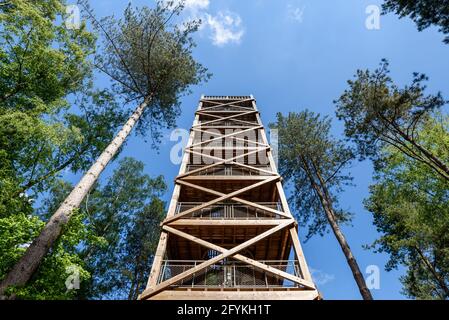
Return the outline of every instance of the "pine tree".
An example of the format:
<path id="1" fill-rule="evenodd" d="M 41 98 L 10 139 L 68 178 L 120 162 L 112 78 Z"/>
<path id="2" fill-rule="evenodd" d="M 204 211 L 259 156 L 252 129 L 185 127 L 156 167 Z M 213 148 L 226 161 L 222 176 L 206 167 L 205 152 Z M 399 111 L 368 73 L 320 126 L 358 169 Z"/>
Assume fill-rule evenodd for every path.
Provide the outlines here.
<path id="1" fill-rule="evenodd" d="M 299 113 L 290 113 L 285 117 L 281 114 L 277 114 L 277 122 L 270 126 L 279 130 L 279 165 L 280 173 L 287 181 L 292 183 L 294 190 L 290 199 L 299 214 L 298 218 L 302 225 L 310 224 L 308 238 L 316 233 L 323 234 L 329 226 L 333 232 L 346 258 L 363 299 L 372 301 L 372 296 L 366 284 L 357 262 L 341 229 L 340 224 L 349 221 L 351 217 L 349 213 L 339 208 L 337 196 L 344 186 L 350 183 L 351 177 L 342 172 L 354 158 L 352 150 L 330 135 L 330 129 L 331 125 L 329 119 L 306 110 Z"/>
<path id="2" fill-rule="evenodd" d="M 114 89 L 129 102 L 140 102 L 126 123 L 56 211 L 22 257 L 14 266 L 0 284 L 0 296 L 8 286 L 21 286 L 27 283 L 62 232 L 63 228 L 69 221 L 74 210 L 78 208 L 104 169 L 117 153 L 133 129 L 138 123 L 138 131 L 144 133 L 150 128 L 156 140 L 159 138 L 157 128 L 173 126 L 176 118 L 179 113 L 180 97 L 188 91 L 190 86 L 197 84 L 209 77 L 207 70 L 193 59 L 192 54 L 194 43 L 190 35 L 197 30 L 199 23 L 195 21 L 178 26 L 171 23 L 172 18 L 179 14 L 183 8 L 182 4 L 174 6 L 170 2 L 166 4 L 159 1 L 154 9 L 146 7 L 134 9 L 130 6 L 126 9 L 123 18 L 118 20 L 112 17 L 100 21 L 96 20 L 85 2 L 81 2 L 97 30 L 103 31 L 104 46 L 95 63 L 98 68 L 110 76 L 114 83 Z"/>

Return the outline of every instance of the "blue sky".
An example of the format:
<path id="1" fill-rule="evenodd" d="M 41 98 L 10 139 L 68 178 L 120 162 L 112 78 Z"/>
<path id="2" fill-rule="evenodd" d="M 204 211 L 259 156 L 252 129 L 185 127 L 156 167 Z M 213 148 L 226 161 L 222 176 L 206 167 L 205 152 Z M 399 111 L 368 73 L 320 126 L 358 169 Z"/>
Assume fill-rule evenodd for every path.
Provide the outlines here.
<path id="1" fill-rule="evenodd" d="M 217 95 L 255 95 L 265 125 L 274 120 L 276 112 L 298 111 L 306 108 L 335 118 L 333 100 L 339 97 L 346 87 L 346 81 L 351 78 L 358 68 L 375 68 L 383 57 L 390 60 L 393 79 L 400 85 L 408 83 L 413 72 L 424 72 L 430 77 L 429 91 L 441 91 L 449 98 L 447 80 L 449 73 L 449 46 L 442 43 L 443 35 L 433 27 L 420 33 L 408 18 L 400 19 L 392 14 L 380 17 L 380 30 L 368 30 L 365 23 L 369 15 L 365 12 L 369 5 L 380 5 L 383 1 L 347 0 L 248 0 L 244 1 L 228 0 L 188 0 L 185 18 L 202 17 L 204 25 L 195 37 L 198 45 L 194 56 L 215 75 L 207 84 L 193 88 L 193 94 L 182 99 L 182 114 L 178 121 L 178 128 L 190 129 L 200 94 Z M 369 244 L 378 237 L 370 215 L 363 207 L 362 201 L 368 194 L 368 187 L 371 182 L 372 171 L 370 163 L 356 163 L 351 169 L 356 186 L 348 189 L 341 197 L 341 205 L 355 213 L 353 226 L 342 227 L 363 272 L 370 265 L 377 265 L 380 269 L 380 290 L 372 290 L 375 299 L 403 299 L 399 278 L 402 271 L 385 272 L 383 268 L 388 256 L 363 249 L 362 245 Z M 332 234 L 322 237 L 316 237 L 303 244 L 306 258 L 316 280 L 317 284 L 325 299 L 359 299 L 360 295 L 341 250 Z M 176 142 L 169 141 L 167 132 L 158 152 L 141 138 L 135 136 L 131 137 L 121 156 L 131 156 L 146 163 L 146 172 L 153 176 L 163 174 L 170 187 L 164 198 L 170 199 L 174 180 L 180 168 L 170 162 L 170 150 Z M 124 0 L 96 0 L 91 2 L 98 16 L 122 13 L 128 2 Z M 334 120 L 334 135 L 341 137 L 342 123 Z M 154 5 L 154 0 L 132 0 L 134 5 Z M 108 177 L 116 166 L 114 162 L 102 175 L 103 180 Z M 305 231 L 300 230 L 300 238 L 304 239 Z M 69 178 L 76 182 L 78 176 Z"/>

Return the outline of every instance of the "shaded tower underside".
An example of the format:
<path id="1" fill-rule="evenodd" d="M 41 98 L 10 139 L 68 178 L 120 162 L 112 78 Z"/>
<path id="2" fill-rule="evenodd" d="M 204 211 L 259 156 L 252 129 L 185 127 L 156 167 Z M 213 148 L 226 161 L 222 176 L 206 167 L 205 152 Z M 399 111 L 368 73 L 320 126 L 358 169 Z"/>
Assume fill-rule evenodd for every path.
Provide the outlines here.
<path id="1" fill-rule="evenodd" d="M 161 236 L 146 290 L 140 295 L 140 299 L 216 299 L 318 299 L 319 295 L 310 275 L 298 238 L 295 221 L 290 213 L 281 182 L 255 101 L 252 96 L 203 96 L 196 113 L 189 139 L 166 218 L 163 222 Z"/>

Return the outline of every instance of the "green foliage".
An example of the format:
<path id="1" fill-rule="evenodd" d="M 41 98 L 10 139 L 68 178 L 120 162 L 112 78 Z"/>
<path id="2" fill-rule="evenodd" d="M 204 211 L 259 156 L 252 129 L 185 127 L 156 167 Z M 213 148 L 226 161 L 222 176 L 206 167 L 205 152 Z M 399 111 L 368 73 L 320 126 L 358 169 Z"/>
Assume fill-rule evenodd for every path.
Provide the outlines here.
<path id="1" fill-rule="evenodd" d="M 419 32 L 433 25 L 439 27 L 439 31 L 445 34 L 449 34 L 449 4 L 447 0 L 386 0 L 383 6 L 384 13 L 390 12 L 394 12 L 402 17 L 408 16 L 417 24 Z M 449 35 L 444 39 L 445 43 L 449 44 Z"/>
<path id="2" fill-rule="evenodd" d="M 382 158 L 380 150 L 387 145 L 392 146 L 416 161 L 426 164 L 439 174 L 449 181 L 449 170 L 447 158 L 441 158 L 423 146 L 418 143 L 417 131 L 428 118 L 431 113 L 440 109 L 446 102 L 440 93 L 433 95 L 425 95 L 426 86 L 422 83 L 427 80 L 426 76 L 419 74 L 415 74 L 412 84 L 401 89 L 395 85 L 389 75 L 388 62 L 384 59 L 379 68 L 373 72 L 358 70 L 355 80 L 348 81 L 349 87 L 339 99 L 335 101 L 337 108 L 337 117 L 345 122 L 345 135 L 356 145 L 361 159 L 368 158 L 372 159 L 376 167 L 382 167 Z"/>
<path id="3" fill-rule="evenodd" d="M 446 181 L 438 176 L 424 164 L 414 161 L 393 147 L 383 147 L 382 154 L 385 166 L 375 174 L 375 184 L 370 187 L 370 198 L 365 201 L 366 208 L 373 214 L 375 226 L 382 235 L 371 247 L 380 252 L 387 252 L 391 257 L 386 267 L 388 271 L 402 264 L 408 269 L 406 275 L 401 279 L 404 285 L 404 293 L 410 297 L 422 299 L 449 299 L 449 293 L 449 234 L 449 191 Z M 419 132 L 419 142 L 434 153 L 443 158 L 449 159 L 449 116 L 437 115 L 425 121 Z"/>
<path id="4" fill-rule="evenodd" d="M 88 298 L 136 299 L 138 294 L 142 292 L 146 284 L 159 237 L 159 225 L 165 215 L 165 203 L 158 198 L 166 188 L 165 182 L 161 176 L 154 179 L 143 173 L 144 167 L 143 163 L 130 158 L 124 158 L 108 182 L 104 187 L 97 187 L 91 194 L 82 208 L 88 216 L 89 225 L 93 228 L 95 234 L 102 237 L 105 242 L 101 245 L 88 245 L 82 251 L 81 255 L 88 265 L 92 275 L 92 281 L 82 294 Z"/>
<path id="5" fill-rule="evenodd" d="M 179 25 L 171 21 L 183 10 L 183 4 L 177 5 L 164 1 L 157 1 L 154 8 L 145 7 L 133 9 L 130 3 L 125 12 L 123 18 L 107 17 L 100 21 L 96 20 L 86 0 L 80 0 L 80 4 L 85 8 L 85 14 L 99 33 L 104 35 L 102 48 L 95 59 L 95 65 L 111 78 L 116 93 L 124 97 L 127 102 L 137 101 L 149 103 L 137 127 L 138 132 L 144 136 L 149 129 L 154 142 L 158 141 L 160 137 L 160 129 L 165 127 L 170 128 L 174 126 L 177 117 L 180 113 L 180 98 L 184 95 L 190 93 L 190 87 L 208 79 L 210 75 L 207 70 L 193 58 L 192 51 L 195 46 L 191 34 L 197 31 L 199 25 L 199 21 L 192 21 Z"/>
<path id="6" fill-rule="evenodd" d="M 87 59 L 93 52 L 95 38 L 86 29 L 84 25 L 78 30 L 68 30 L 63 24 L 65 13 L 64 2 L 55 0 L 32 1 L 12 0 L 0 5 L 0 207 L 0 280 L 22 254 L 44 225 L 44 221 L 34 213 L 33 203 L 36 199 L 36 195 L 28 195 L 27 188 L 36 187 L 35 192 L 48 190 L 52 184 L 61 162 L 66 162 L 73 154 L 72 146 L 81 144 L 84 137 L 74 125 L 63 120 L 68 114 L 68 105 L 66 97 L 88 87 L 91 68 Z M 84 237 L 84 227 L 78 218 L 67 227 L 69 231 L 59 242 L 49 257 L 43 262 L 42 267 L 26 288 L 17 288 L 12 290 L 18 298 L 53 299 L 70 298 L 73 294 L 67 293 L 64 283 L 66 277 L 65 268 L 73 264 L 80 264 L 79 258 L 75 251 L 75 243 L 79 243 Z M 86 277 L 86 273 L 81 268 L 81 276 Z"/>
<path id="7" fill-rule="evenodd" d="M 80 257 L 78 253 L 78 246 L 81 242 L 85 242 L 94 237 L 89 232 L 83 222 L 85 218 L 82 214 L 76 214 L 67 226 L 63 236 L 58 241 L 54 247 L 50 255 L 45 258 L 38 271 L 29 282 L 26 287 L 17 289 L 12 291 L 18 299 L 45 300 L 60 300 L 73 299 L 77 297 L 77 293 L 76 288 L 69 290 L 66 285 L 69 279 L 69 276 L 77 272 L 81 284 L 90 278 L 90 274 L 85 267 L 85 263 Z"/>
<path id="8" fill-rule="evenodd" d="M 104 187 L 98 186 L 65 227 L 63 234 L 46 257 L 37 272 L 25 287 L 9 289 L 9 293 L 13 293 L 20 299 L 84 299 L 89 298 L 136 299 L 143 290 L 146 284 L 159 237 L 159 225 L 165 215 L 165 203 L 158 198 L 167 189 L 162 177 L 153 179 L 143 173 L 144 167 L 142 163 L 131 158 L 124 158 L 112 176 Z M 57 209 L 60 203 L 73 188 L 70 184 L 59 179 L 53 183 L 48 196 L 43 202 L 36 215 L 15 214 L 0 220 L 0 280 L 20 257 L 42 228 L 49 215 Z M 80 285 L 80 290 L 67 290 L 66 283 L 73 270 L 78 270 Z"/>
<path id="9" fill-rule="evenodd" d="M 353 158 L 352 151 L 340 141 L 332 137 L 330 133 L 331 125 L 330 119 L 306 110 L 299 113 L 290 113 L 285 117 L 281 114 L 277 114 L 277 122 L 269 127 L 279 129 L 279 169 L 281 176 L 292 184 L 294 189 L 290 198 L 290 202 L 298 213 L 297 218 L 302 226 L 310 224 L 308 238 L 317 233 L 322 235 L 328 228 L 329 224 L 321 201 L 315 189 L 321 190 L 328 195 L 335 212 L 337 221 L 342 222 L 349 222 L 352 215 L 338 207 L 338 195 L 346 185 L 350 184 L 352 178 L 343 172 Z M 320 181 L 322 177 L 324 184 Z"/>
<path id="10" fill-rule="evenodd" d="M 96 66 L 108 73 L 115 82 L 114 92 L 93 89 L 91 59 L 95 52 L 95 39 L 83 23 L 79 29 L 67 29 L 64 24 L 65 14 L 65 2 L 61 0 L 28 1 L 12 0 L 0 5 L 0 242 L 1 248 L 0 279 L 2 279 L 43 227 L 44 223 L 68 194 L 71 186 L 59 180 L 64 169 L 75 173 L 86 170 L 111 141 L 119 125 L 125 123 L 126 105 L 120 108 L 116 102 L 117 93 L 128 103 L 140 98 L 148 102 L 148 106 L 139 125 L 139 133 L 145 133 L 149 128 L 155 138 L 159 137 L 158 128 L 174 126 L 179 110 L 179 99 L 191 86 L 209 78 L 206 70 L 192 58 L 193 42 L 190 35 L 199 26 L 195 21 L 182 27 L 168 24 L 171 16 L 178 14 L 182 7 L 172 10 L 159 3 L 155 9 L 134 10 L 129 7 L 122 20 L 106 19 L 107 24 L 103 49 L 95 59 Z M 64 234 L 53 247 L 25 288 L 13 288 L 16 297 L 27 299 L 65 299 L 77 297 L 116 297 L 133 299 L 142 290 L 149 271 L 158 235 L 158 227 L 164 212 L 164 204 L 157 196 L 165 187 L 162 178 L 152 179 L 142 173 L 142 164 L 127 159 L 113 178 L 104 188 L 99 186 L 64 230 Z M 66 270 L 73 266 L 79 269 L 82 282 L 82 291 L 65 291 Z M 119 189 L 120 182 L 129 183 L 125 189 Z M 126 86 L 127 81 L 139 84 L 130 88 Z M 47 191 L 49 197 L 45 202 L 40 201 Z M 117 43 L 108 42 L 111 34 Z"/>
<path id="11" fill-rule="evenodd" d="M 0 108 L 21 111 L 34 115 L 53 114 L 66 105 L 64 98 L 67 94 L 78 91 L 85 83 L 85 78 L 90 74 L 90 66 L 86 59 L 93 52 L 94 38 L 86 29 L 85 24 L 76 30 L 68 30 L 63 23 L 57 23 L 58 20 L 63 22 L 65 15 L 64 1 L 54 0 L 31 1 L 23 0 L 10 0 L 7 5 L 0 6 Z"/>
<path id="12" fill-rule="evenodd" d="M 27 244 L 35 237 L 42 227 L 44 223 L 37 217 L 22 213 L 12 216 L 0 218 L 0 278 L 2 278 L 12 265 L 23 253 Z"/>
<path id="13" fill-rule="evenodd" d="M 40 1 L 32 2 L 15 0 L 0 8 L 0 169 L 0 185 L 3 191 L 0 195 L 0 216 L 23 212 L 26 206 L 21 195 L 28 191 L 33 193 L 31 197 L 36 198 L 38 194 L 48 189 L 53 181 L 64 168 L 75 172 L 85 169 L 104 148 L 125 118 L 123 112 L 118 108 L 111 92 L 91 90 L 91 65 L 88 59 L 94 50 L 95 39 L 82 24 L 79 30 L 68 30 L 62 22 L 65 16 L 64 1 Z M 78 108 L 69 108 L 68 97 L 73 94 L 71 100 L 78 103 Z"/>
<path id="14" fill-rule="evenodd" d="M 78 245 L 81 243 L 96 243 L 100 240 L 83 224 L 86 217 L 82 214 L 76 214 L 75 216 L 66 227 L 65 233 L 54 247 L 50 255 L 46 257 L 38 271 L 26 286 L 22 288 L 12 288 L 8 289 L 8 294 L 13 294 L 19 299 L 30 299 L 34 300 L 49 299 L 72 299 L 77 296 L 76 290 L 68 290 L 66 286 L 67 279 L 71 272 L 71 268 L 75 268 L 79 274 L 79 278 L 81 282 L 87 280 L 90 276 L 84 266 L 85 264 L 80 257 L 78 253 Z M 45 223 L 38 216 L 19 214 L 0 219 L 0 266 L 0 279 L 4 277 L 6 273 L 21 256 L 28 246 L 41 230 Z M 54 199 L 60 200 L 55 193 L 51 193 L 51 197 Z"/>

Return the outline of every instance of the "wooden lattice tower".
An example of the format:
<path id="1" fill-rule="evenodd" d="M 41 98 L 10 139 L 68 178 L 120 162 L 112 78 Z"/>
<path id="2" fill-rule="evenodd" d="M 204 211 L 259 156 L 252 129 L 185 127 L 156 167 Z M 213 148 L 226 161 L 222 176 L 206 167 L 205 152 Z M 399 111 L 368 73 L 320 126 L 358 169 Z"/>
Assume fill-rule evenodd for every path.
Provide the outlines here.
<path id="1" fill-rule="evenodd" d="M 211 299 L 215 300 L 234 299 L 318 299 L 319 294 L 312 280 L 298 237 L 295 221 L 289 210 L 282 185 L 255 101 L 252 96 L 202 96 L 195 118 L 166 219 L 162 222 L 162 232 L 146 290 L 140 295 L 140 299 Z"/>

